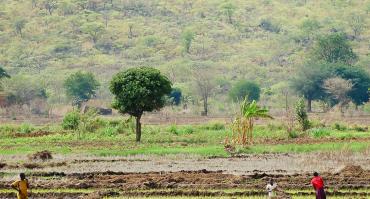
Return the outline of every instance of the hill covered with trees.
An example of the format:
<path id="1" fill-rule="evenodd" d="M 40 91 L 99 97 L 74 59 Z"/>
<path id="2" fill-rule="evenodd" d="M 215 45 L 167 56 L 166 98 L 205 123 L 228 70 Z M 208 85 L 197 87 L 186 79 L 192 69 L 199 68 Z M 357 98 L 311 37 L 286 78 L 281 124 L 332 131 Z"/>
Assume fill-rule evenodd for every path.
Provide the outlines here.
<path id="1" fill-rule="evenodd" d="M 2 80 L 5 92 L 14 92 L 18 89 L 23 96 L 32 94 L 47 98 L 48 104 L 66 104 L 70 103 L 63 85 L 68 76 L 81 70 L 93 73 L 101 85 L 97 93 L 98 98 L 110 103 L 113 97 L 108 88 L 113 75 L 122 70 L 140 66 L 151 66 L 159 69 L 173 82 L 173 86 L 181 90 L 184 103 L 192 103 L 196 106 L 206 106 L 212 113 L 224 113 L 230 110 L 229 104 L 232 100 L 229 94 L 233 87 L 247 80 L 255 83 L 260 86 L 260 104 L 275 108 L 284 108 L 286 97 L 290 100 L 300 93 L 291 88 L 290 81 L 299 75 L 299 68 L 305 65 L 308 60 L 315 59 L 313 49 L 323 36 L 335 33 L 342 33 L 357 58 L 350 65 L 370 72 L 369 42 L 370 38 L 370 2 L 366 0 L 332 0 L 322 1 L 300 0 L 228 0 L 178 0 L 174 1 L 158 0 L 2 0 L 0 6 L 0 64 L 12 78 Z M 332 79 L 332 81 L 347 83 L 342 79 Z"/>

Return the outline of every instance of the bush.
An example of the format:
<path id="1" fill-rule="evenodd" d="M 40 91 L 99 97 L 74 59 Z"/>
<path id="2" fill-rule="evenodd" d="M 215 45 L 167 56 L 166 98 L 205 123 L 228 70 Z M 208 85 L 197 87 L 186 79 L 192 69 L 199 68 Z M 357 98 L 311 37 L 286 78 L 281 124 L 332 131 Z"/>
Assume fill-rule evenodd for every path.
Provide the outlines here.
<path id="1" fill-rule="evenodd" d="M 303 97 L 300 99 L 299 99 L 295 106 L 295 110 L 296 118 L 298 121 L 300 125 L 302 130 L 305 131 L 310 128 L 310 121 L 309 121 L 305 106 Z"/>
<path id="2" fill-rule="evenodd" d="M 225 129 L 225 125 L 223 123 L 219 123 L 215 122 L 216 123 L 210 123 L 203 126 L 200 128 L 207 130 L 223 130 Z"/>
<path id="3" fill-rule="evenodd" d="M 347 127 L 344 125 L 342 125 L 338 123 L 334 123 L 333 128 L 333 129 L 341 131 L 343 131 L 347 130 Z"/>
<path id="4" fill-rule="evenodd" d="M 179 127 L 175 125 L 171 125 L 168 129 L 169 132 L 175 134 L 175 135 L 186 134 L 190 134 L 194 133 L 194 130 L 192 126 L 185 126 Z"/>
<path id="5" fill-rule="evenodd" d="M 262 19 L 259 26 L 263 29 L 270 32 L 279 33 L 281 29 L 279 25 L 275 24 L 274 25 L 270 19 Z"/>
<path id="6" fill-rule="evenodd" d="M 288 134 L 289 138 L 298 138 L 299 136 L 297 132 L 295 131 L 290 131 Z"/>
<path id="7" fill-rule="evenodd" d="M 117 129 L 117 127 L 114 127 L 109 126 L 105 127 L 103 130 L 102 128 L 101 134 L 104 136 L 114 137 L 115 136 L 118 134 Z"/>
<path id="8" fill-rule="evenodd" d="M 173 134 L 174 134 L 178 135 L 179 133 L 178 129 L 176 125 L 172 125 L 166 130 L 169 132 Z"/>
<path id="9" fill-rule="evenodd" d="M 63 119 L 62 125 L 63 129 L 68 130 L 77 130 L 79 126 L 81 120 L 81 116 L 77 111 L 73 111 L 68 113 L 67 113 Z"/>
<path id="10" fill-rule="evenodd" d="M 26 134 L 29 133 L 30 133 L 36 129 L 30 124 L 26 123 L 22 123 L 19 128 L 19 132 L 22 133 Z"/>
<path id="11" fill-rule="evenodd" d="M 353 128 L 353 130 L 357 131 L 358 132 L 367 132 L 368 130 L 368 128 L 367 127 L 363 127 L 355 125 Z"/>
<path id="12" fill-rule="evenodd" d="M 313 128 L 315 129 L 311 129 L 310 132 L 311 135 L 316 138 L 320 138 L 323 137 L 330 136 L 330 131 L 328 129 L 324 128 Z"/>

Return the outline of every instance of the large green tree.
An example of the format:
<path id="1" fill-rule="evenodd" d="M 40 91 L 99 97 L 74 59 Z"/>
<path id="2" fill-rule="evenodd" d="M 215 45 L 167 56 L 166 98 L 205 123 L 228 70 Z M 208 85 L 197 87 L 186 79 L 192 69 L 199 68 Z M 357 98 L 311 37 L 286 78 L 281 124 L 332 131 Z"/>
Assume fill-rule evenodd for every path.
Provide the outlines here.
<path id="1" fill-rule="evenodd" d="M 100 83 L 98 82 L 93 74 L 89 72 L 83 72 L 79 71 L 71 75 L 64 81 L 64 85 L 66 92 L 67 96 L 72 99 L 72 103 L 73 105 L 77 105 L 77 107 L 80 107 L 82 103 L 89 100 L 96 95 L 96 91 L 100 88 Z"/>
<path id="2" fill-rule="evenodd" d="M 117 109 L 122 114 L 128 114 L 136 118 L 136 141 L 140 143 L 141 137 L 141 118 L 144 112 L 150 112 L 154 110 L 158 110 L 165 106 L 165 96 L 171 94 L 171 83 L 166 76 L 162 75 L 159 70 L 149 67 L 140 67 L 136 68 L 133 68 L 120 72 L 113 77 L 110 84 L 110 91 L 114 94 L 115 98 L 113 104 L 113 108 Z"/>
<path id="3" fill-rule="evenodd" d="M 336 76 L 343 78 L 343 79 L 351 81 L 352 85 L 353 85 L 351 90 L 347 94 L 355 105 L 361 105 L 369 101 L 369 94 L 368 89 L 370 86 L 370 74 L 364 70 L 365 69 L 355 66 L 348 66 L 344 64 L 335 64 L 330 66 L 331 70 L 331 73 Z"/>
<path id="4" fill-rule="evenodd" d="M 320 100 L 324 99 L 327 94 L 322 87 L 325 80 L 331 76 L 331 72 L 325 63 L 307 63 L 299 68 L 296 75 L 294 77 L 291 82 L 292 87 L 299 95 L 303 96 L 307 101 L 307 108 L 308 112 L 312 112 L 312 100 Z"/>

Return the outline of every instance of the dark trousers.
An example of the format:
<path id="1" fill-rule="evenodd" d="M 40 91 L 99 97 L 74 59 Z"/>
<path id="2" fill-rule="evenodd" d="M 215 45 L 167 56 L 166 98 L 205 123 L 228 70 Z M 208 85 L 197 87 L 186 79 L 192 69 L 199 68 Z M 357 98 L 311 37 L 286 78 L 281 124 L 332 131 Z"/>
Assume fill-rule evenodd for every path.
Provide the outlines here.
<path id="1" fill-rule="evenodd" d="M 316 199 L 326 199 L 326 195 L 324 189 L 325 188 L 321 188 L 317 190 L 316 191 Z"/>

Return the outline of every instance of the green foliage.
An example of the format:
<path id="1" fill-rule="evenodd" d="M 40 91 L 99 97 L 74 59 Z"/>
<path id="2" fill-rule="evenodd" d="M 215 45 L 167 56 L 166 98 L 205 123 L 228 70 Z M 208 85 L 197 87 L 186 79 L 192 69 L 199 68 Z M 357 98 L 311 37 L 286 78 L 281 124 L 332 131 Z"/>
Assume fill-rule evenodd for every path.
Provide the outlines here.
<path id="1" fill-rule="evenodd" d="M 193 31 L 188 29 L 186 30 L 182 33 L 182 40 L 185 52 L 188 53 L 190 53 L 190 49 L 192 42 L 194 39 L 195 35 Z"/>
<path id="2" fill-rule="evenodd" d="M 89 35 L 94 43 L 96 43 L 101 36 L 104 32 L 104 24 L 97 22 L 89 22 L 84 24 L 83 24 L 81 28 L 82 32 Z"/>
<path id="3" fill-rule="evenodd" d="M 172 90 L 169 96 L 171 101 L 171 105 L 172 104 L 177 106 L 180 105 L 182 97 L 182 93 L 180 89 L 178 88 L 172 88 Z"/>
<path id="4" fill-rule="evenodd" d="M 139 67 L 130 69 L 120 72 L 114 76 L 111 82 L 110 87 L 111 92 L 115 95 L 115 100 L 113 104 L 113 107 L 123 114 L 129 114 L 133 116 L 138 117 L 142 115 L 146 111 L 151 112 L 149 111 L 158 110 L 164 106 L 165 104 L 164 96 L 170 94 L 171 90 L 171 82 L 156 69 L 148 67 Z"/>
<path id="5" fill-rule="evenodd" d="M 343 125 L 339 123 L 334 123 L 333 125 L 333 129 L 341 131 L 343 131 L 347 130 L 347 126 Z"/>
<path id="6" fill-rule="evenodd" d="M 44 100 L 48 97 L 46 91 L 45 87 L 38 81 L 37 82 L 32 80 L 31 77 L 27 76 L 16 75 L 9 79 L 4 82 L 4 89 L 7 94 L 7 101 L 11 104 L 23 105 L 25 104 L 30 105 L 33 100 L 38 99 L 44 99 Z"/>
<path id="7" fill-rule="evenodd" d="M 213 130 L 217 131 L 221 130 L 225 130 L 225 125 L 222 123 L 216 122 L 212 122 L 205 125 L 203 125 L 202 124 L 201 129 L 209 130 Z"/>
<path id="8" fill-rule="evenodd" d="M 330 136 L 330 130 L 329 130 L 325 128 L 312 128 L 314 129 L 310 129 L 309 133 L 315 138 L 320 138 Z"/>
<path id="9" fill-rule="evenodd" d="M 17 18 L 14 22 L 13 27 L 17 35 L 18 33 L 21 37 L 22 35 L 22 30 L 24 29 L 27 22 L 26 20 L 21 18 Z"/>
<path id="10" fill-rule="evenodd" d="M 302 130 L 305 131 L 310 128 L 310 121 L 309 121 L 305 106 L 305 103 L 303 98 L 300 98 L 295 105 L 295 112 L 296 118 Z"/>
<path id="11" fill-rule="evenodd" d="M 79 71 L 69 76 L 64 82 L 64 87 L 66 90 L 66 94 L 72 99 L 73 103 L 79 107 L 80 107 L 81 103 L 85 101 L 87 101 L 96 95 L 96 90 L 100 87 L 100 83 L 97 81 L 92 73 L 86 73 Z"/>
<path id="12" fill-rule="evenodd" d="M 80 124 L 81 118 L 81 117 L 80 113 L 76 111 L 73 111 L 66 114 L 63 119 L 62 125 L 63 129 L 68 130 L 77 130 Z"/>
<path id="13" fill-rule="evenodd" d="M 230 91 L 229 94 L 231 98 L 235 101 L 241 101 L 245 99 L 249 100 L 247 101 L 251 101 L 255 100 L 258 101 L 260 97 L 261 90 L 259 86 L 259 85 L 254 82 L 244 80 L 237 82 Z"/>
<path id="14" fill-rule="evenodd" d="M 275 33 L 279 33 L 281 30 L 280 26 L 279 25 L 274 23 L 269 19 L 262 19 L 259 26 L 263 29 L 267 31 Z"/>
<path id="15" fill-rule="evenodd" d="M 330 66 L 330 69 L 334 75 L 338 76 L 346 80 L 350 80 L 353 85 L 352 89 L 348 92 L 348 96 L 350 97 L 352 102 L 357 105 L 362 105 L 367 102 L 369 101 L 369 94 L 368 90 L 370 86 L 370 75 L 368 72 L 361 68 L 356 66 L 349 66 L 342 64 L 335 64 Z"/>
<path id="16" fill-rule="evenodd" d="M 292 139 L 297 138 L 299 137 L 299 135 L 296 131 L 292 130 L 293 131 L 289 131 L 288 136 L 290 138 L 294 138 Z"/>
<path id="17" fill-rule="evenodd" d="M 304 98 L 310 101 L 313 100 L 319 100 L 324 99 L 327 94 L 323 88 L 324 81 L 332 75 L 330 69 L 323 63 L 307 63 L 299 68 L 297 74 L 291 81 L 291 85 L 294 90 L 300 95 L 304 96 Z M 311 111 L 311 107 L 308 107 L 308 110 Z"/>
<path id="18" fill-rule="evenodd" d="M 30 133 L 36 129 L 30 124 L 28 123 L 22 123 L 19 128 L 19 132 L 25 134 L 26 134 Z"/>
<path id="19" fill-rule="evenodd" d="M 166 130 L 169 132 L 173 134 L 178 135 L 191 134 L 195 132 L 193 131 L 195 131 L 193 127 L 189 125 L 184 126 L 180 126 L 172 125 Z"/>
<path id="20" fill-rule="evenodd" d="M 222 3 L 220 7 L 223 14 L 227 17 L 228 23 L 232 24 L 233 22 L 232 18 L 234 13 L 235 13 L 236 7 L 233 3 L 226 1 L 228 2 Z"/>
<path id="21" fill-rule="evenodd" d="M 159 70 L 149 67 L 140 67 L 138 68 L 133 68 L 120 72 L 113 77 L 110 84 L 110 90 L 115 97 L 112 107 L 116 109 L 123 114 L 128 114 L 135 117 L 137 121 L 136 132 L 137 136 L 136 140 L 140 142 L 141 136 L 141 129 L 140 118 L 144 112 L 150 112 L 154 110 L 158 110 L 165 106 L 165 96 L 170 94 L 171 90 L 171 83 L 168 78 L 162 75 Z"/>
<path id="22" fill-rule="evenodd" d="M 353 51 L 344 33 L 333 33 L 319 38 L 314 48 L 313 49 L 313 55 L 312 59 L 324 61 L 330 63 L 339 63 L 337 62 L 348 64 L 353 64 L 356 60 L 357 62 L 358 57 Z"/>

